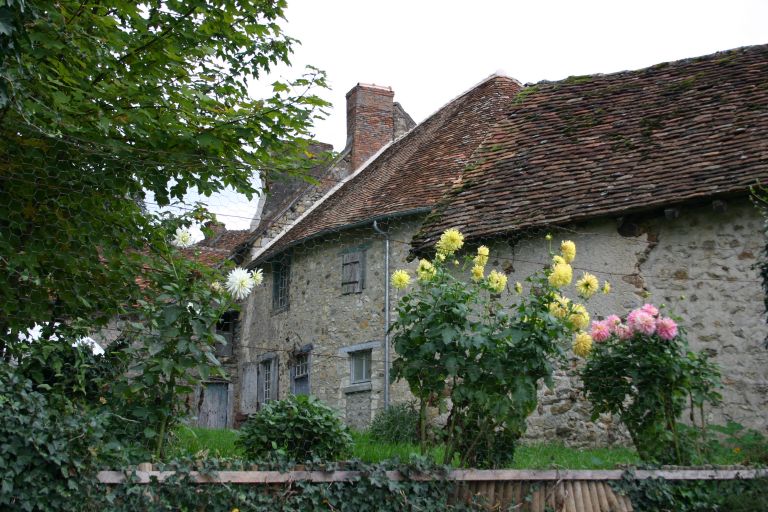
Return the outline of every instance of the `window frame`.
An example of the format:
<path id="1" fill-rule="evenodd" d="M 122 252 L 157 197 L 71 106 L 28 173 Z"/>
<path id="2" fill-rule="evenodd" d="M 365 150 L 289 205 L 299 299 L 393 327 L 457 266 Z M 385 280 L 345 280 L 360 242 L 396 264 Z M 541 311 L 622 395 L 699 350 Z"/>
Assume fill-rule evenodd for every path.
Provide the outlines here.
<path id="1" fill-rule="evenodd" d="M 293 359 L 291 363 L 291 394 L 297 394 L 298 382 L 301 378 L 306 381 L 306 392 L 300 394 L 311 394 L 311 379 L 312 359 L 311 352 L 313 348 L 312 344 L 308 344 L 293 352 Z M 302 373 L 299 373 L 300 369 L 304 369 Z M 303 362 L 299 361 L 303 358 Z"/>
<path id="2" fill-rule="evenodd" d="M 272 313 L 279 313 L 288 310 L 290 306 L 290 297 L 289 292 L 290 288 L 291 258 L 289 254 L 282 255 L 282 257 L 271 262 L 272 270 Z"/>
<path id="3" fill-rule="evenodd" d="M 278 356 L 274 353 L 268 353 L 258 357 L 257 378 L 257 403 L 258 407 L 269 401 L 279 399 L 279 363 Z M 269 396 L 266 395 L 269 390 Z"/>
<path id="4" fill-rule="evenodd" d="M 350 385 L 367 383 L 371 382 L 372 374 L 372 348 L 366 348 L 368 349 L 357 350 L 349 352 L 350 366 Z M 363 365 L 362 372 L 362 378 L 358 380 L 355 371 L 356 361 L 360 361 L 361 359 Z"/>
<path id="5" fill-rule="evenodd" d="M 214 327 L 214 332 L 218 335 L 222 336 L 227 342 L 226 345 L 218 342 L 215 345 L 215 355 L 218 357 L 231 357 L 234 352 L 234 347 L 235 335 L 239 318 L 239 314 L 237 310 L 228 310 L 222 314 L 219 320 Z M 228 331 L 220 329 L 220 325 L 228 325 L 231 327 Z"/>

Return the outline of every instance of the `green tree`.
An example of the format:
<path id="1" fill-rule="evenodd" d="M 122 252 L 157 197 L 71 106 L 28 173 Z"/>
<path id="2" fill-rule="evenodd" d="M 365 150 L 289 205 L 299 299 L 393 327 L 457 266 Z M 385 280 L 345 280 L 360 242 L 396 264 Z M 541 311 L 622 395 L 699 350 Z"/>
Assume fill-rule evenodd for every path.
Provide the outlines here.
<path id="1" fill-rule="evenodd" d="M 159 206 L 181 198 L 193 186 L 206 196 L 229 186 L 250 197 L 256 192 L 252 184 L 253 173 L 301 173 L 311 162 L 306 157 L 308 131 L 313 120 L 322 115 L 326 103 L 312 92 L 325 86 L 325 74 L 313 68 L 292 82 L 273 82 L 270 97 L 254 100 L 248 87 L 280 63 L 288 63 L 295 40 L 285 35 L 280 26 L 286 3 L 280 0 L 161 0 L 141 2 L 119 0 L 0 0 L 0 205 L 0 337 L 4 338 L 1 350 L 14 343 L 16 334 L 37 323 L 83 325 L 84 331 L 105 322 L 141 296 L 135 277 L 152 266 L 146 255 L 168 256 L 166 228 L 141 207 L 150 191 Z"/>

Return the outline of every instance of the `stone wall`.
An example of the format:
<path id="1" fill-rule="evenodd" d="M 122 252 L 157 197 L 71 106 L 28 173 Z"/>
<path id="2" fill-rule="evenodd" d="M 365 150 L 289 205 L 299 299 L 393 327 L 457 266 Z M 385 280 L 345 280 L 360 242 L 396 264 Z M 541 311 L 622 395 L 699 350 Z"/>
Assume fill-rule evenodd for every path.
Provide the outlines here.
<path id="1" fill-rule="evenodd" d="M 385 331 L 384 316 L 384 287 L 387 279 L 384 273 L 384 239 L 369 226 L 340 234 L 323 240 L 309 242 L 292 250 L 288 309 L 278 313 L 272 312 L 272 291 L 273 275 L 270 264 L 263 265 L 265 278 L 264 285 L 251 295 L 243 307 L 240 339 L 236 347 L 239 364 L 257 360 L 260 354 L 273 351 L 278 352 L 280 373 L 279 393 L 282 398 L 290 391 L 290 352 L 311 343 L 310 392 L 338 411 L 344 418 L 350 410 L 349 423 L 360 426 L 367 425 L 376 411 L 383 407 L 384 356 L 383 345 Z M 365 286 L 361 293 L 342 294 L 341 276 L 342 254 L 349 249 L 365 249 Z M 350 384 L 350 362 L 346 347 L 373 342 L 370 390 L 361 391 Z M 409 240 L 420 223 L 407 221 L 384 226 L 395 240 Z M 392 267 L 401 266 L 407 255 L 408 246 L 402 243 L 391 243 Z M 404 399 L 406 387 L 399 382 L 391 387 L 393 400 Z M 240 403 L 241 389 L 236 389 L 236 403 Z M 393 294 L 392 303 L 397 299 Z"/>
<path id="2" fill-rule="evenodd" d="M 562 239 L 575 240 L 579 251 L 574 265 L 577 278 L 585 269 L 612 283 L 612 294 L 595 296 L 587 306 L 593 318 L 623 313 L 648 301 L 666 304 L 684 319 L 693 349 L 708 350 L 723 369 L 724 405 L 707 413 L 712 422 L 723 423 L 729 419 L 765 431 L 768 420 L 768 353 L 761 344 L 766 335 L 761 289 L 756 270 L 751 269 L 763 245 L 762 219 L 746 200 L 731 201 L 726 212 L 714 213 L 709 205 L 680 209 L 678 218 L 668 219 L 663 213 L 623 220 L 621 236 L 616 219 L 596 221 L 553 232 L 555 244 Z M 239 364 L 256 360 L 261 353 L 278 350 L 280 360 L 280 396 L 290 391 L 288 360 L 290 349 L 312 343 L 311 392 L 340 412 L 354 426 L 366 425 L 383 404 L 384 272 L 383 239 L 367 227 L 329 237 L 293 249 L 289 310 L 274 314 L 271 310 L 271 270 L 265 266 L 265 286 L 252 295 L 243 311 L 241 340 L 237 348 Z M 556 376 L 554 389 L 541 388 L 539 408 L 529 420 L 529 439 L 558 439 L 573 445 L 627 442 L 623 429 L 608 416 L 593 423 L 589 421 L 589 406 L 579 394 L 580 383 L 573 375 L 581 361 L 572 357 Z M 515 242 L 499 241 L 489 244 L 493 254 L 489 266 L 510 273 L 510 285 L 549 263 L 543 232 Z M 350 370 L 345 347 L 376 340 L 372 355 L 371 391 L 348 393 Z M 341 253 L 351 247 L 366 247 L 366 286 L 360 294 L 341 295 Z M 406 262 L 409 240 L 419 226 L 418 218 L 388 226 L 393 238 L 391 268 L 415 268 L 416 261 Z M 411 399 L 406 385 L 400 381 L 391 387 L 392 402 Z"/>

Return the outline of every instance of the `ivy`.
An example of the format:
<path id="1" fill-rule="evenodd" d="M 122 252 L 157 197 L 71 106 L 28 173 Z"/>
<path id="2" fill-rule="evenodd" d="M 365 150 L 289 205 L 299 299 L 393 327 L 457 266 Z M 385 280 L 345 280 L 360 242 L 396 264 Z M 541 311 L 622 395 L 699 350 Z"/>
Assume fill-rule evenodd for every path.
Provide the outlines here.
<path id="1" fill-rule="evenodd" d="M 744 480 L 694 480 L 636 479 L 632 470 L 624 474 L 622 480 L 613 485 L 614 489 L 629 497 L 635 511 L 672 512 L 763 512 L 768 498 L 768 478 Z"/>
<path id="2" fill-rule="evenodd" d="M 482 510 L 477 504 L 450 504 L 454 483 L 446 479 L 448 468 L 436 466 L 424 459 L 415 457 L 407 463 L 390 462 L 370 465 L 357 462 L 345 463 L 343 469 L 347 471 L 360 471 L 360 476 L 353 481 L 322 483 L 303 481 L 271 485 L 197 484 L 190 477 L 190 471 L 199 471 L 207 475 L 221 469 L 236 470 L 250 468 L 241 462 L 211 460 L 203 462 L 184 460 L 158 467 L 159 470 L 172 470 L 176 472 L 171 478 L 161 483 L 155 480 L 149 484 L 138 484 L 134 472 L 126 483 L 114 486 L 103 498 L 109 509 L 118 512 L 140 510 L 152 511 L 171 510 L 193 510 L 232 511 L 275 512 L 328 510 L 358 512 L 392 512 L 415 511 L 425 512 Z M 339 464 L 325 463 L 309 464 L 305 469 L 311 471 L 332 471 L 340 468 Z M 287 471 L 293 468 L 289 464 L 259 463 L 259 470 Z M 403 480 L 391 480 L 385 472 L 397 469 L 403 476 Z"/>

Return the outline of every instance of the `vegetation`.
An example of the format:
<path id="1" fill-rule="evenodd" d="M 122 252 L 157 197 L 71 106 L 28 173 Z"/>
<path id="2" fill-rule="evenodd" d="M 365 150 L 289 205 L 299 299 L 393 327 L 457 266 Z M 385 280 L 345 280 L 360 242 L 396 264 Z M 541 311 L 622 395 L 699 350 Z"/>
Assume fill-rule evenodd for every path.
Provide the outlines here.
<path id="1" fill-rule="evenodd" d="M 702 435 L 706 430 L 704 404 L 717 404 L 721 398 L 717 390 L 720 385 L 718 368 L 707 360 L 707 356 L 689 351 L 683 328 L 671 318 L 666 317 L 653 305 L 648 304 L 629 313 L 624 321 L 614 316 L 605 321 L 592 323 L 592 336 L 597 341 L 580 373 L 587 399 L 592 403 L 593 419 L 604 413 L 616 414 L 628 430 L 639 455 L 644 461 L 666 464 L 691 464 L 702 442 Z M 698 413 L 698 424 L 687 428 L 678 423 L 686 405 Z"/>
<path id="2" fill-rule="evenodd" d="M 312 92 L 325 85 L 324 74 L 314 69 L 291 83 L 275 82 L 268 98 L 252 98 L 248 87 L 280 63 L 288 63 L 295 40 L 283 34 L 279 22 L 284 16 L 285 1 L 234 0 L 221 3 L 204 0 L 157 1 L 150 4 L 126 0 L 83 2 L 79 0 L 12 0 L 0 8 L 0 205 L 0 273 L 1 335 L 6 343 L 36 324 L 57 322 L 88 331 L 121 313 L 141 295 L 136 277 L 155 265 L 158 256 L 168 258 L 162 240 L 168 240 L 156 217 L 141 208 L 148 199 L 162 206 L 181 198 L 193 187 L 206 196 L 229 186 L 249 197 L 255 194 L 254 173 L 300 173 L 308 164 L 306 135 L 325 103 Z"/>
<path id="3" fill-rule="evenodd" d="M 241 429 L 241 433 L 236 442 L 248 459 L 265 460 L 275 457 L 300 462 L 311 460 L 338 460 L 346 456 L 352 449 L 352 439 L 346 427 L 337 416 L 335 411 L 314 397 L 305 395 L 292 395 L 285 399 L 267 402 L 257 413 L 251 415 Z"/>
<path id="4" fill-rule="evenodd" d="M 235 0 L 214 3 L 207 0 L 156 1 L 12 0 L 0 3 L 0 215 L 0 369 L 5 385 L 0 386 L 2 413 L 18 415 L 4 421 L 0 466 L 14 477 L 3 481 L 2 499 L 20 509 L 72 509 L 63 496 L 85 496 L 88 476 L 100 465 L 164 458 L 167 435 L 186 414 L 179 398 L 201 380 L 221 371 L 212 348 L 222 340 L 211 328 L 233 301 L 215 285 L 224 275 L 182 257 L 170 241 L 183 248 L 191 241 L 186 226 L 213 218 L 199 205 L 180 218 L 151 212 L 146 206 L 166 206 L 193 189 L 206 196 L 229 187 L 251 198 L 256 193 L 254 176 L 302 174 L 312 163 L 306 136 L 325 104 L 314 92 L 326 85 L 323 73 L 312 68 L 292 82 L 274 82 L 266 98 L 253 98 L 249 87 L 280 63 L 288 63 L 295 40 L 282 33 L 285 1 Z M 95 358 L 74 346 L 101 329 L 116 340 L 105 358 Z M 241 270 L 233 298 L 242 300 L 258 278 Z M 121 462 L 106 458 L 120 444 Z M 27 333 L 39 329 L 39 339 L 30 343 Z M 106 325 L 119 318 L 120 326 Z"/>
<path id="5" fill-rule="evenodd" d="M 388 409 L 380 410 L 374 418 L 369 429 L 370 437 L 376 440 L 391 443 L 419 443 L 419 412 L 412 403 L 400 403 L 391 405 Z"/>
<path id="6" fill-rule="evenodd" d="M 449 413 L 446 425 L 437 435 L 445 446 L 443 463 L 448 464 L 458 455 L 461 466 L 486 467 L 506 467 L 513 461 L 516 445 L 526 430 L 526 418 L 536 409 L 538 384 L 541 380 L 551 385 L 553 368 L 565 355 L 565 345 L 575 333 L 575 349 L 582 350 L 592 342 L 588 334 L 578 331 L 588 324 L 589 318 L 585 308 L 560 296 L 560 289 L 571 284 L 573 273 L 570 263 L 575 257 L 576 248 L 572 242 L 563 242 L 560 254 L 552 254 L 553 266 L 527 278 L 529 294 L 523 296 L 521 283 L 515 285 L 516 296 L 507 297 L 513 305 L 507 307 L 501 298 L 507 295 L 507 276 L 495 270 L 485 275 L 485 267 L 489 258 L 489 248 L 480 245 L 474 257 L 465 256 L 463 266 L 455 253 L 463 246 L 463 236 L 456 230 L 448 229 L 436 244 L 437 253 L 432 261 L 420 260 L 417 285 L 401 299 L 397 307 L 398 316 L 392 327 L 394 348 L 399 356 L 393 364 L 394 377 L 408 381 L 411 392 L 419 401 L 421 446 L 424 453 L 429 442 L 426 415 L 427 406 L 434 406 Z M 579 283 L 580 293 L 586 298 L 599 288 L 596 278 L 585 275 Z M 406 288 L 411 278 L 404 270 L 397 270 L 392 277 L 394 287 Z M 470 270 L 470 280 L 452 273 Z M 589 285 L 580 286 L 586 278 Z"/>
<path id="7" fill-rule="evenodd" d="M 618 446 L 607 448 L 572 448 L 556 443 L 533 443 L 519 445 L 516 451 L 515 461 L 507 468 L 518 469 L 550 469 L 555 468 L 578 469 L 612 469 L 620 465 L 629 465 L 639 463 L 639 458 L 633 449 Z M 204 455 L 215 458 L 243 458 L 242 450 L 237 446 L 238 431 L 189 427 L 182 426 L 177 429 L 170 451 L 171 455 L 176 458 Z M 352 431 L 353 446 L 349 458 L 367 463 L 379 463 L 394 459 L 407 461 L 420 452 L 419 444 L 406 442 L 384 442 L 379 440 L 369 431 L 362 432 Z M 431 448 L 426 457 L 434 461 L 442 461 L 445 447 L 437 444 Z M 718 462 L 735 463 L 743 459 L 735 459 L 732 452 L 722 452 Z M 454 459 L 454 464 L 458 465 L 458 459 Z"/>

